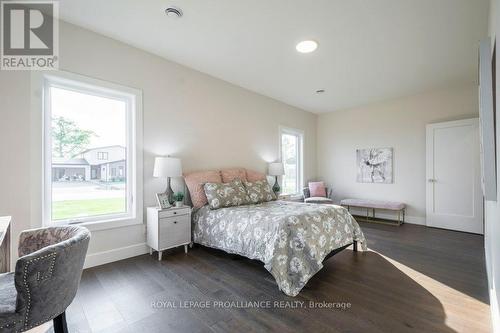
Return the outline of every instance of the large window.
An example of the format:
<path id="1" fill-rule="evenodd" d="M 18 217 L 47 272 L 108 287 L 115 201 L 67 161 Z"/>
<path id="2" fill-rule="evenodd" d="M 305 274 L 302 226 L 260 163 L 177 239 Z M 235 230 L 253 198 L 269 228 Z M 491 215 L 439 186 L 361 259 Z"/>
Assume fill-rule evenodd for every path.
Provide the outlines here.
<path id="1" fill-rule="evenodd" d="M 45 223 L 66 223 L 93 222 L 135 218 L 137 211 L 133 201 L 137 191 L 136 174 L 137 170 L 136 141 L 136 94 L 99 85 L 53 76 L 46 76 L 44 82 L 44 189 L 43 206 Z"/>
<path id="2" fill-rule="evenodd" d="M 299 130 L 287 128 L 280 128 L 280 144 L 281 156 L 284 167 L 285 174 L 282 179 L 282 194 L 299 194 L 301 191 L 303 175 L 303 156 L 303 132 Z"/>

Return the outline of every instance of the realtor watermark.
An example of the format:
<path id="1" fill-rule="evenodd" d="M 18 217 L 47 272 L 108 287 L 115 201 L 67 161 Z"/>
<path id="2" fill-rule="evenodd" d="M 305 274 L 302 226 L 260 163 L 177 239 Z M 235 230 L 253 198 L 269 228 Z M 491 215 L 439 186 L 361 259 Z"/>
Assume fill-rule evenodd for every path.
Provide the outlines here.
<path id="1" fill-rule="evenodd" d="M 56 1 L 15 1 L 0 1 L 1 5 L 1 43 L 0 66 L 0 70 L 47 70 L 58 69 L 59 35 L 59 21 L 58 23 L 59 3 Z"/>
<path id="2" fill-rule="evenodd" d="M 349 310 L 353 305 L 349 302 L 312 301 L 294 301 L 272 300 L 246 301 L 220 300 L 187 300 L 183 301 L 173 300 L 155 300 L 151 302 L 151 307 L 155 309 L 277 309 L 319 309 L 342 310 Z"/>

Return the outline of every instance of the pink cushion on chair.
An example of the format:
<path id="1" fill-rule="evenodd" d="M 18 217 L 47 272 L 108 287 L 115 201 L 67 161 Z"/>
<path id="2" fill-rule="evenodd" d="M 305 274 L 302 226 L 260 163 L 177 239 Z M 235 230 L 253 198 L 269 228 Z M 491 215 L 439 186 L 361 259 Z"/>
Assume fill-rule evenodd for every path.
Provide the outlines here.
<path id="1" fill-rule="evenodd" d="M 240 181 L 245 182 L 247 179 L 246 174 L 246 170 L 243 168 L 227 168 L 229 169 L 225 169 L 221 170 L 221 175 L 223 184 L 224 183 L 229 183 L 237 179 L 242 180 Z"/>
<path id="2" fill-rule="evenodd" d="M 309 188 L 310 193 L 310 197 L 326 197 L 326 190 L 324 182 L 309 182 L 308 186 Z"/>
<path id="3" fill-rule="evenodd" d="M 198 208 L 202 207 L 208 203 L 208 201 L 204 191 L 203 186 L 206 183 L 222 183 L 222 179 L 219 171 L 202 171 L 200 172 L 195 172 L 184 174 L 184 179 L 189 191 L 192 203 L 194 208 Z"/>

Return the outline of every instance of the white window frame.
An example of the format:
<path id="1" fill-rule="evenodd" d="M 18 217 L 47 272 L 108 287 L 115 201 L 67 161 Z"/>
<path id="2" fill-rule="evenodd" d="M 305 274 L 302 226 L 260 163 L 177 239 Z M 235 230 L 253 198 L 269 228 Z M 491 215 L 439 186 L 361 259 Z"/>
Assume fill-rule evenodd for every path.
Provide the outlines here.
<path id="1" fill-rule="evenodd" d="M 42 171 L 43 175 L 42 188 L 42 217 L 43 225 L 50 226 L 65 224 L 82 224 L 93 230 L 99 230 L 128 225 L 143 224 L 143 217 L 142 146 L 142 91 L 136 89 L 115 84 L 71 73 L 59 71 L 55 74 L 44 74 L 42 80 Z M 122 213 L 96 216 L 56 221 L 52 221 L 52 131 L 51 99 L 50 92 L 50 87 L 55 87 L 91 95 L 125 101 L 127 106 L 126 124 L 127 130 L 126 170 L 127 184 L 127 213 Z"/>
<path id="2" fill-rule="evenodd" d="M 97 160 L 107 161 L 109 158 L 109 156 L 108 152 L 97 152 Z"/>
<path id="3" fill-rule="evenodd" d="M 304 162 L 303 164 L 304 131 L 299 129 L 282 126 L 279 126 L 279 153 L 280 159 L 283 163 L 282 135 L 285 134 L 296 136 L 298 139 L 298 149 L 297 154 L 298 158 L 297 179 L 298 184 L 297 185 L 297 193 L 286 193 L 286 195 L 291 195 L 292 197 L 297 196 L 302 196 L 301 190 L 302 191 L 304 175 L 303 168 Z M 281 178 L 280 185 L 282 187 L 283 182 Z"/>

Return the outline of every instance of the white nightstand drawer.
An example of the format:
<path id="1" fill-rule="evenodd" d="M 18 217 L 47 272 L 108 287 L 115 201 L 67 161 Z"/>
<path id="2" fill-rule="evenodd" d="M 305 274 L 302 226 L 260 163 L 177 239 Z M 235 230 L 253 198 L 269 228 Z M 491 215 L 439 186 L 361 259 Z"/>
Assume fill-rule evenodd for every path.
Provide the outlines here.
<path id="1" fill-rule="evenodd" d="M 169 217 L 184 216 L 188 215 L 189 213 L 189 209 L 184 208 L 182 209 L 171 209 L 163 211 L 160 211 L 159 214 L 158 213 L 160 219 Z"/>
<path id="2" fill-rule="evenodd" d="M 191 241 L 191 223 L 189 215 L 184 214 L 184 215 L 175 216 L 167 218 L 159 218 L 159 249 L 167 248 L 188 243 Z"/>

